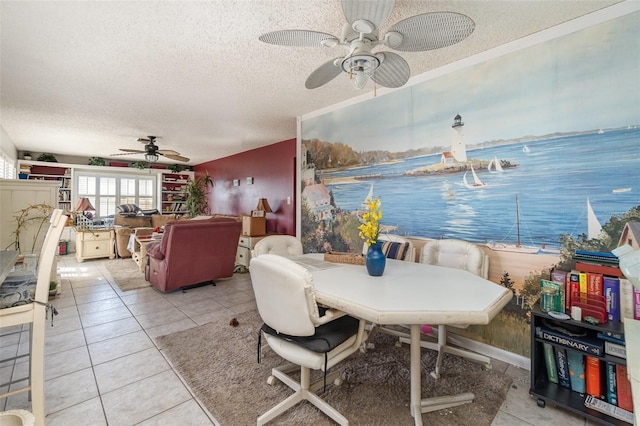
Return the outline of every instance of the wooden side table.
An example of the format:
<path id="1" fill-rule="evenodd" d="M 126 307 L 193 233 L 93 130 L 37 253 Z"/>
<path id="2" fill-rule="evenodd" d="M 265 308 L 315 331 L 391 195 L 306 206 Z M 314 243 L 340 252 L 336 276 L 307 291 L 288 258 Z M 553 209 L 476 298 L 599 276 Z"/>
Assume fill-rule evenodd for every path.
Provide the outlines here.
<path id="1" fill-rule="evenodd" d="M 152 241 L 159 241 L 154 239 L 153 239 L 151 235 L 135 235 L 135 241 L 136 243 L 134 247 L 137 249 L 132 254 L 132 258 L 139 268 L 141 272 L 144 272 L 147 261 L 146 245 Z"/>
<path id="2" fill-rule="evenodd" d="M 115 259 L 115 233 L 113 229 L 101 229 L 87 230 L 77 229 L 76 242 L 76 258 L 78 262 L 82 262 L 87 259 L 106 258 Z"/>

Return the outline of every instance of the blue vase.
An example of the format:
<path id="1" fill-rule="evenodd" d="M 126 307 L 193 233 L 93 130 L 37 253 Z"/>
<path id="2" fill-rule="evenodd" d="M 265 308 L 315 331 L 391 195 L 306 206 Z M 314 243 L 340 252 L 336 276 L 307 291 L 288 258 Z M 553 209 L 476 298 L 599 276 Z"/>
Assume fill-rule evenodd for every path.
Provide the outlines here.
<path id="1" fill-rule="evenodd" d="M 382 242 L 376 242 L 375 244 L 371 244 L 368 249 L 366 257 L 366 265 L 369 275 L 374 276 L 382 276 L 385 267 L 386 261 L 386 257 L 382 251 Z"/>

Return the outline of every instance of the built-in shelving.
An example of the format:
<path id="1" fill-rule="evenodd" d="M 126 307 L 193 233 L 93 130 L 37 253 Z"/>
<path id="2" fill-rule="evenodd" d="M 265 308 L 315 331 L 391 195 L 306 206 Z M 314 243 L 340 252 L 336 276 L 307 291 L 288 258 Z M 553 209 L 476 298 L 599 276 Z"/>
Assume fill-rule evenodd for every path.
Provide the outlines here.
<path id="1" fill-rule="evenodd" d="M 162 173 L 161 178 L 161 209 L 163 214 L 168 214 L 175 213 L 182 214 L 186 213 L 186 201 L 187 195 L 186 191 L 188 182 L 193 179 L 193 172 L 187 171 L 177 173 Z"/>
<path id="2" fill-rule="evenodd" d="M 71 169 L 64 166 L 60 166 L 36 164 L 28 162 L 20 162 L 18 171 L 20 179 L 56 181 L 61 182 L 58 191 L 58 200 L 57 207 L 64 210 L 71 210 Z"/>

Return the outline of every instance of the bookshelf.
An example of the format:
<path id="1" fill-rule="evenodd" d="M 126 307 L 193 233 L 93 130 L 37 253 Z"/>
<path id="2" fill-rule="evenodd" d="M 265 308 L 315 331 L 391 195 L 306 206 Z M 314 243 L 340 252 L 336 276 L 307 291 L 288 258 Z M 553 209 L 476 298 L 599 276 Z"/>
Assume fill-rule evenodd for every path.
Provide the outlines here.
<path id="1" fill-rule="evenodd" d="M 622 426 L 629 426 L 629 423 L 590 408 L 584 406 L 586 395 L 548 381 L 544 353 L 543 343 L 551 343 L 554 349 L 567 347 L 542 339 L 535 334 L 536 327 L 544 327 L 553 326 L 568 327 L 586 332 L 590 336 L 594 336 L 600 332 L 624 333 L 624 327 L 622 322 L 610 321 L 604 324 L 592 324 L 583 321 L 565 320 L 558 320 L 543 312 L 538 304 L 532 309 L 531 326 L 531 385 L 529 393 L 537 398 L 537 402 L 540 407 L 544 407 L 548 402 L 571 411 L 599 424 Z M 626 365 L 626 360 L 603 352 L 601 356 L 589 355 L 600 359 L 601 368 L 608 362 L 618 365 Z M 604 377 L 604 373 L 601 369 L 602 377 Z M 606 381 L 602 382 L 606 385 Z"/>
<path id="2" fill-rule="evenodd" d="M 178 173 L 162 173 L 161 178 L 161 212 L 164 214 L 168 214 L 177 213 L 182 214 L 186 213 L 186 201 L 187 195 L 186 190 L 188 182 L 193 179 L 193 172 L 189 171 L 185 171 Z"/>
<path id="3" fill-rule="evenodd" d="M 64 210 L 71 210 L 71 169 L 63 166 L 54 166 L 55 163 L 49 163 L 26 161 L 20 161 L 18 171 L 20 179 L 54 181 L 60 182 L 58 190 L 57 207 Z"/>

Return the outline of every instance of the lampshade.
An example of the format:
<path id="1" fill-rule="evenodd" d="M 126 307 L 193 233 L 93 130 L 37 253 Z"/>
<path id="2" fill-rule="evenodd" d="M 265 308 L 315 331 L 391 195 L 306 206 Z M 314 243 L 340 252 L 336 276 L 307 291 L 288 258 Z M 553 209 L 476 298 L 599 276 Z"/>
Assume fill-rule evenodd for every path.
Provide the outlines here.
<path id="1" fill-rule="evenodd" d="M 257 207 L 253 210 L 259 211 L 263 211 L 267 213 L 273 212 L 266 198 L 260 198 Z"/>
<path id="2" fill-rule="evenodd" d="M 640 290 L 640 250 L 634 250 L 630 245 L 626 244 L 611 251 L 619 258 L 619 265 L 621 270 L 625 276 L 637 290 Z"/>
<path id="3" fill-rule="evenodd" d="M 145 155 L 145 159 L 149 162 L 154 162 L 158 161 L 159 157 L 157 154 L 153 153 L 148 153 L 146 154 Z"/>
<path id="4" fill-rule="evenodd" d="M 73 211 L 76 212 L 95 211 L 95 209 L 92 205 L 88 198 L 84 197 L 83 197 L 79 199 L 78 203 Z"/>

